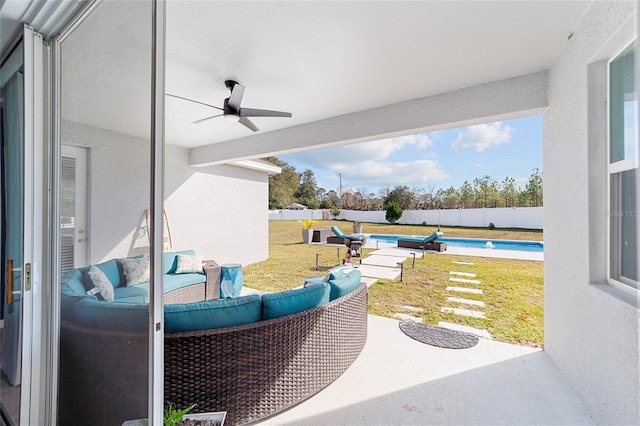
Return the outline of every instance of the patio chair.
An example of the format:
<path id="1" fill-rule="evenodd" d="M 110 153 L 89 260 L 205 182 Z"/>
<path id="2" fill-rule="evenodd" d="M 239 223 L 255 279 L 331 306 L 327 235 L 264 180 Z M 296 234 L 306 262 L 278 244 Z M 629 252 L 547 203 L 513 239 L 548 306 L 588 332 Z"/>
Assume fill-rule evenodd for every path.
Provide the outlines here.
<path id="1" fill-rule="evenodd" d="M 335 225 L 331 227 L 331 231 L 336 235 L 327 237 L 327 243 L 336 244 L 344 244 L 344 240 L 346 236 L 339 228 L 339 227 Z"/>
<path id="2" fill-rule="evenodd" d="M 341 231 L 338 226 L 335 225 L 331 227 L 331 231 L 336 235 L 334 236 L 327 237 L 327 243 L 332 244 L 346 244 L 346 239 L 357 240 L 364 242 L 366 236 L 358 234 L 346 234 Z"/>
<path id="3" fill-rule="evenodd" d="M 397 247 L 429 250 L 442 251 L 446 250 L 446 243 L 438 243 L 437 240 L 438 238 L 443 236 L 442 232 L 438 231 L 426 237 L 400 236 L 398 239 Z"/>

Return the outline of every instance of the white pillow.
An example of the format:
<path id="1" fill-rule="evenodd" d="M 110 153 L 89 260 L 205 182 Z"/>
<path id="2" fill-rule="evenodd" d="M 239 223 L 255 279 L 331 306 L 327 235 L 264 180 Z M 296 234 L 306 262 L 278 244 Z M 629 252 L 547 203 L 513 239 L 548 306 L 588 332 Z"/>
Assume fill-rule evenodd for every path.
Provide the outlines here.
<path id="1" fill-rule="evenodd" d="M 175 272 L 176 274 L 189 273 L 203 273 L 203 257 L 194 255 L 183 255 L 177 254 L 177 267 Z"/>
<path id="2" fill-rule="evenodd" d="M 87 292 L 87 294 L 94 295 L 99 294 L 105 301 L 110 302 L 114 302 L 114 288 L 112 284 L 108 278 L 100 269 L 95 266 L 91 265 L 88 270 L 87 273 L 89 280 L 95 287 Z"/>
<path id="3" fill-rule="evenodd" d="M 126 279 L 126 287 L 151 281 L 150 280 L 150 268 L 149 257 L 144 257 L 142 258 L 126 258 L 120 259 Z"/>

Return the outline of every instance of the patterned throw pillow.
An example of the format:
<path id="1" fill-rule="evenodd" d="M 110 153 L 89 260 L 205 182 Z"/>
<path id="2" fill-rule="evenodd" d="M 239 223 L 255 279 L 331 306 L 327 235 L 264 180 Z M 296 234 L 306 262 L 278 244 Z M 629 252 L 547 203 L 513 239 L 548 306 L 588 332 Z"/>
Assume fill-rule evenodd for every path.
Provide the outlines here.
<path id="1" fill-rule="evenodd" d="M 126 287 L 128 287 L 150 281 L 150 268 L 149 257 L 144 257 L 142 258 L 126 258 L 120 259 L 126 280 Z"/>
<path id="2" fill-rule="evenodd" d="M 177 255 L 177 267 L 175 272 L 176 274 L 189 273 L 203 273 L 203 257 L 194 255 Z"/>
<path id="3" fill-rule="evenodd" d="M 104 300 L 108 302 L 114 302 L 114 289 L 112 284 L 106 275 L 98 268 L 92 265 L 88 268 L 87 275 L 89 280 L 95 287 L 87 292 L 87 294 L 94 295 L 99 295 Z"/>

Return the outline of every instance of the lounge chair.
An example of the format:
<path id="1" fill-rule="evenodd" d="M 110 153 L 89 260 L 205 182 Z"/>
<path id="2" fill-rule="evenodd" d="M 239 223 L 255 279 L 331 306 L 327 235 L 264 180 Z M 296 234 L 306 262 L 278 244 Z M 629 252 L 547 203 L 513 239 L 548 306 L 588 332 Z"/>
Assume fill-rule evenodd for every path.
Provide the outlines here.
<path id="1" fill-rule="evenodd" d="M 341 231 L 338 226 L 335 225 L 331 227 L 331 231 L 336 235 L 327 237 L 327 243 L 332 244 L 345 244 L 347 238 L 351 240 L 358 240 L 364 243 L 365 239 L 365 236 L 361 234 L 346 234 Z"/>
<path id="2" fill-rule="evenodd" d="M 436 241 L 438 238 L 443 236 L 443 233 L 438 231 L 426 237 L 402 236 L 398 238 L 397 246 L 404 248 L 421 249 L 433 251 L 445 251 L 447 247 L 446 243 Z"/>

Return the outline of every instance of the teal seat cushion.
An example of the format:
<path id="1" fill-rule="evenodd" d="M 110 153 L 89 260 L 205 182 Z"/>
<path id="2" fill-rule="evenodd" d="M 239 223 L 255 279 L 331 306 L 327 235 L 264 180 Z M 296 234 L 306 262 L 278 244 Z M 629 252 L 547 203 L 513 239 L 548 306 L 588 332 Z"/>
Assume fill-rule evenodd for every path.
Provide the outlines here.
<path id="1" fill-rule="evenodd" d="M 398 239 L 398 240 L 407 241 L 418 243 L 426 242 L 425 241 L 425 237 L 405 236 L 400 236 Z"/>
<path id="2" fill-rule="evenodd" d="M 320 306 L 329 302 L 330 292 L 330 287 L 328 283 L 319 284 L 278 293 L 266 294 L 262 296 L 262 319 L 265 320 L 275 318 L 292 314 Z"/>
<path id="3" fill-rule="evenodd" d="M 412 242 L 419 243 L 429 243 L 434 242 L 438 238 L 443 236 L 443 232 L 437 231 L 439 232 L 435 232 L 430 235 L 426 237 L 418 236 L 401 236 L 397 239 L 399 240 Z"/>
<path id="4" fill-rule="evenodd" d="M 139 285 L 128 287 L 122 286 L 114 289 L 114 300 L 116 301 L 130 303 L 149 303 L 149 283 L 146 283 L 146 285 Z"/>
<path id="5" fill-rule="evenodd" d="M 186 255 L 195 255 L 195 250 L 182 250 L 184 251 L 168 252 L 163 252 L 163 274 L 167 274 L 176 272 L 177 267 L 177 254 Z"/>
<path id="6" fill-rule="evenodd" d="M 361 272 L 358 270 L 352 270 L 349 274 L 345 274 L 341 277 L 336 279 L 329 279 L 330 291 L 330 300 L 334 300 L 345 295 L 349 293 L 355 289 L 360 285 L 361 279 Z"/>
<path id="7" fill-rule="evenodd" d="M 88 296 L 73 305 L 73 320 L 77 323 L 91 328 L 111 330 L 141 331 L 148 330 L 149 308 L 148 304 L 134 303 L 125 303 L 118 301 L 110 302 L 100 301 L 93 296 Z"/>
<path id="8" fill-rule="evenodd" d="M 230 299 L 220 299 L 194 303 L 164 305 L 165 332 L 172 332 L 193 331 L 228 327 L 252 323 L 259 321 L 261 317 L 261 298 L 258 294 Z"/>
<path id="9" fill-rule="evenodd" d="M 164 283 L 164 287 L 163 291 L 166 293 L 191 285 L 200 283 L 204 283 L 206 280 L 206 276 L 202 273 L 189 273 L 187 274 L 168 274 L 163 276 Z"/>

